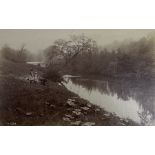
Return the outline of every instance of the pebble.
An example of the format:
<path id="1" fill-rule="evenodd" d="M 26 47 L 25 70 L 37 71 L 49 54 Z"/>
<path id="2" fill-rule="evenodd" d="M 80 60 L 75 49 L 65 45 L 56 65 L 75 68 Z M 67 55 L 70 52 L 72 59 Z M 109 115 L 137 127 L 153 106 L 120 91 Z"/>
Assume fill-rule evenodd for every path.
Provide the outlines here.
<path id="1" fill-rule="evenodd" d="M 81 109 L 86 110 L 86 111 L 90 109 L 87 107 L 81 107 Z"/>
<path id="2" fill-rule="evenodd" d="M 11 122 L 9 123 L 7 124 L 9 125 L 16 125 L 16 122 Z"/>
<path id="3" fill-rule="evenodd" d="M 73 111 L 81 112 L 81 109 L 76 109 Z"/>
<path id="4" fill-rule="evenodd" d="M 54 108 L 56 106 L 52 104 L 49 106 Z"/>
<path id="5" fill-rule="evenodd" d="M 119 125 L 125 126 L 125 124 L 123 123 L 119 123 Z"/>
<path id="6" fill-rule="evenodd" d="M 91 126 L 95 125 L 95 122 L 87 122 L 82 124 L 84 126 Z"/>
<path id="7" fill-rule="evenodd" d="M 78 115 L 78 116 L 82 114 L 80 111 L 73 111 L 74 114 Z"/>
<path id="8" fill-rule="evenodd" d="M 104 116 L 109 117 L 111 115 L 107 113 L 108 114 L 104 114 Z"/>
<path id="9" fill-rule="evenodd" d="M 68 99 L 68 101 L 76 102 L 75 101 L 75 99 Z"/>
<path id="10" fill-rule="evenodd" d="M 46 106 L 47 105 L 51 104 L 49 102 L 45 102 Z"/>
<path id="11" fill-rule="evenodd" d="M 27 112 L 26 114 L 27 116 L 31 116 L 32 114 L 32 112 Z"/>
<path id="12" fill-rule="evenodd" d="M 57 84 L 60 86 L 62 86 L 62 84 L 60 83 Z"/>
<path id="13" fill-rule="evenodd" d="M 89 107 L 93 106 L 91 104 L 87 104 L 88 108 Z"/>
<path id="14" fill-rule="evenodd" d="M 70 115 L 66 114 L 65 113 L 65 117 L 67 117 L 71 119 L 74 119 L 74 117 Z"/>
<path id="15" fill-rule="evenodd" d="M 71 122 L 71 125 L 80 125 L 81 121 L 74 121 L 76 122 Z"/>
<path id="16" fill-rule="evenodd" d="M 98 108 L 94 110 L 97 112 L 99 112 L 101 110 Z"/>
<path id="17" fill-rule="evenodd" d="M 125 122 L 129 122 L 129 120 L 125 120 Z"/>
<path id="18" fill-rule="evenodd" d="M 64 122 L 65 121 L 69 121 L 67 122 L 71 121 L 68 117 L 63 117 Z"/>
<path id="19" fill-rule="evenodd" d="M 67 101 L 67 105 L 68 104 L 71 106 L 75 106 L 74 100 L 75 101 L 74 99 L 68 99 Z"/>

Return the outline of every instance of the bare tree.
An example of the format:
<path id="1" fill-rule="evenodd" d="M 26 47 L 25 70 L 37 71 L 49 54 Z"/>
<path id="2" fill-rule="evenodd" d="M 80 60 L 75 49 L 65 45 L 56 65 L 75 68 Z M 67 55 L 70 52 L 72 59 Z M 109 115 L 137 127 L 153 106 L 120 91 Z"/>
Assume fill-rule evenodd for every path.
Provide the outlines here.
<path id="1" fill-rule="evenodd" d="M 25 45 L 24 43 L 18 51 L 17 49 L 17 53 L 18 59 L 20 62 L 25 62 L 26 60 L 26 53 L 27 51 L 25 47 Z"/>
<path id="2" fill-rule="evenodd" d="M 85 55 L 90 56 L 94 53 L 97 52 L 98 48 L 96 42 L 93 40 L 83 35 L 77 36 L 73 35 L 75 36 L 71 36 L 71 39 L 68 41 L 61 39 L 55 41 L 53 45 L 49 47 L 44 51 L 45 53 L 46 59 L 48 63 L 48 64 L 52 64 L 53 60 L 59 55 L 63 56 L 64 60 L 65 60 L 65 64 L 63 65 L 68 65 L 79 55 Z"/>

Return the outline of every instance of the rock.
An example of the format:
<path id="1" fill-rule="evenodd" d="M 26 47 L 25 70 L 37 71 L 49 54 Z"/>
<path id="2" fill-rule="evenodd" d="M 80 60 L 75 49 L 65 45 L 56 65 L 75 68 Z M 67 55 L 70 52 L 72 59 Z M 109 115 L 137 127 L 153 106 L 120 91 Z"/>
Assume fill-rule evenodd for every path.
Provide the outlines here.
<path id="1" fill-rule="evenodd" d="M 68 99 L 67 101 L 67 105 L 68 104 L 71 106 L 75 106 L 74 100 L 75 101 L 74 99 Z"/>
<path id="2" fill-rule="evenodd" d="M 88 103 L 87 105 L 89 108 L 93 106 L 92 105 Z"/>
<path id="3" fill-rule="evenodd" d="M 27 117 L 28 116 L 31 116 L 32 114 L 32 112 L 26 112 Z"/>
<path id="4" fill-rule="evenodd" d="M 76 122 L 71 122 L 71 125 L 80 125 L 81 121 L 74 121 Z"/>
<path id="5" fill-rule="evenodd" d="M 81 109 L 86 110 L 86 111 L 90 109 L 91 108 L 85 107 L 81 107 Z"/>
<path id="6" fill-rule="evenodd" d="M 75 101 L 75 99 L 68 99 L 68 101 L 76 102 Z"/>
<path id="7" fill-rule="evenodd" d="M 66 114 L 65 113 L 65 117 L 67 117 L 71 119 L 74 119 L 74 117 L 70 115 Z"/>
<path id="8" fill-rule="evenodd" d="M 70 118 L 66 117 L 61 118 L 65 121 L 70 122 L 71 121 Z"/>
<path id="9" fill-rule="evenodd" d="M 84 126 L 91 126 L 95 125 L 95 122 L 87 122 L 82 124 Z"/>
<path id="10" fill-rule="evenodd" d="M 111 114 L 108 113 L 104 114 L 104 116 L 109 117 L 110 115 Z"/>
<path id="11" fill-rule="evenodd" d="M 98 112 L 101 110 L 98 108 L 96 108 L 95 111 Z"/>
<path id="12" fill-rule="evenodd" d="M 50 107 L 54 108 L 55 106 L 56 105 L 50 104 Z"/>
<path id="13" fill-rule="evenodd" d="M 76 109 L 72 112 L 77 115 L 78 115 L 78 116 L 82 114 L 81 111 L 81 109 Z"/>
<path id="14" fill-rule="evenodd" d="M 72 102 L 67 102 L 70 106 L 74 106 L 76 105 Z"/>
<path id="15" fill-rule="evenodd" d="M 81 112 L 81 109 L 76 109 L 73 111 Z"/>
<path id="16" fill-rule="evenodd" d="M 62 86 L 62 84 L 60 83 L 57 84 L 60 86 Z"/>
<path id="17" fill-rule="evenodd" d="M 126 119 L 125 122 L 129 123 L 128 122 L 130 121 Z"/>
<path id="18" fill-rule="evenodd" d="M 15 123 L 17 122 L 11 122 L 7 124 L 10 125 L 12 126 L 17 124 Z"/>
<path id="19" fill-rule="evenodd" d="M 49 102 L 45 102 L 46 105 L 50 105 L 50 103 Z"/>
<path id="20" fill-rule="evenodd" d="M 78 115 L 78 116 L 82 114 L 80 111 L 73 111 L 74 114 Z"/>
<path id="21" fill-rule="evenodd" d="M 125 124 L 120 122 L 118 125 L 125 126 Z"/>

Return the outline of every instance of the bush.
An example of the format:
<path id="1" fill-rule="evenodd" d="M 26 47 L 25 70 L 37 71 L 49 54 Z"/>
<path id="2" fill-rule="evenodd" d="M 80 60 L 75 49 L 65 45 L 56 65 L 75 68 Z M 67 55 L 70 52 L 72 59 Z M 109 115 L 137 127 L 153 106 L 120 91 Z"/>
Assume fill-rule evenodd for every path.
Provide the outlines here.
<path id="1" fill-rule="evenodd" d="M 57 82 L 61 82 L 62 80 L 62 78 L 58 70 L 51 67 L 48 67 L 46 70 L 44 75 L 42 76 L 45 78 L 52 81 Z"/>

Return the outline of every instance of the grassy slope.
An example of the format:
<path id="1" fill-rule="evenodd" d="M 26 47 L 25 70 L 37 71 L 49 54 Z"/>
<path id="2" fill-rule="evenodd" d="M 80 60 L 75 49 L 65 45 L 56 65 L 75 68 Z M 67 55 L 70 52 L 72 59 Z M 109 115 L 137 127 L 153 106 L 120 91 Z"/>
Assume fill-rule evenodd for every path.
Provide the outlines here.
<path id="1" fill-rule="evenodd" d="M 70 124 L 79 121 L 78 125 L 82 125 L 87 122 L 95 122 L 95 125 L 136 125 L 135 123 L 129 120 L 121 120 L 117 117 L 112 114 L 108 113 L 101 109 L 93 105 L 91 105 L 86 101 L 80 98 L 76 95 L 67 90 L 62 86 L 61 86 L 56 83 L 49 81 L 47 86 L 43 86 L 36 84 L 31 85 L 27 82 L 20 79 L 21 75 L 22 76 L 28 75 L 29 71 L 32 66 L 25 64 L 21 64 L 10 62 L 4 60 L 0 62 L 0 120 L 2 125 L 72 125 Z M 67 100 L 71 97 L 74 101 L 75 106 L 68 105 Z M 81 109 L 81 114 L 79 115 L 72 112 L 76 109 Z M 64 119 L 66 119 L 66 114 L 72 117 L 69 121 Z M 35 67 L 41 74 L 42 70 L 39 68 Z M 89 108 L 87 111 L 80 108 L 85 107 Z"/>

